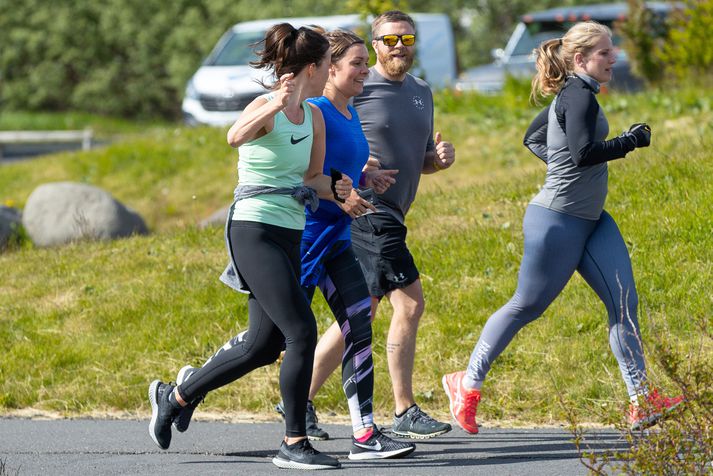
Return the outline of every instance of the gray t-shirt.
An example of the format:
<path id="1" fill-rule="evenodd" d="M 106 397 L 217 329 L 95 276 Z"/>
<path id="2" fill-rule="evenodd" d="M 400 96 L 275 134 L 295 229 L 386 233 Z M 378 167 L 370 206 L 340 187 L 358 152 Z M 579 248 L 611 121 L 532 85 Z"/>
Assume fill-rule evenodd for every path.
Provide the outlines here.
<path id="1" fill-rule="evenodd" d="M 371 156 L 379 160 L 382 169 L 399 169 L 395 182 L 385 193 L 379 196 L 378 211 L 390 213 L 402 222 L 415 198 L 423 167 L 426 152 L 434 149 L 433 134 L 433 99 L 431 90 L 426 82 L 409 74 L 401 81 L 391 81 L 383 77 L 372 67 L 364 84 L 364 92 L 353 99 L 353 104 L 361 120 L 363 130 L 368 142 Z"/>

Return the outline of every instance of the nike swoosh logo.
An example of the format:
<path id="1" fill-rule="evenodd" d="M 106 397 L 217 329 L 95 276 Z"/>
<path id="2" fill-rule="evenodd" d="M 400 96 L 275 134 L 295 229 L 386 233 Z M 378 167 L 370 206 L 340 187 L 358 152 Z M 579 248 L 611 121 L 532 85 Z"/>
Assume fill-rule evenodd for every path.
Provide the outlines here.
<path id="1" fill-rule="evenodd" d="M 363 443 L 357 442 L 355 442 L 355 446 L 365 449 L 377 451 L 381 451 L 382 447 L 379 441 L 377 441 L 372 445 L 368 445 Z"/>
<path id="2" fill-rule="evenodd" d="M 292 135 L 290 140 L 293 145 L 296 144 L 297 144 L 310 136 L 308 135 L 304 136 L 304 137 L 297 139 L 294 138 L 294 135 Z"/>

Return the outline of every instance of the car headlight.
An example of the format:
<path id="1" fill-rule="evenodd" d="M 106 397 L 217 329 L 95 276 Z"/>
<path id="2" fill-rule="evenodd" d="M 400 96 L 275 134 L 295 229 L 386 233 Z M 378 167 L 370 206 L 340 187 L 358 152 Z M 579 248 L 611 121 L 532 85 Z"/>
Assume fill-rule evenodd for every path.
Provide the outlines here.
<path id="1" fill-rule="evenodd" d="M 188 81 L 185 92 L 185 97 L 191 99 L 198 99 L 199 95 L 193 83 L 192 79 Z"/>

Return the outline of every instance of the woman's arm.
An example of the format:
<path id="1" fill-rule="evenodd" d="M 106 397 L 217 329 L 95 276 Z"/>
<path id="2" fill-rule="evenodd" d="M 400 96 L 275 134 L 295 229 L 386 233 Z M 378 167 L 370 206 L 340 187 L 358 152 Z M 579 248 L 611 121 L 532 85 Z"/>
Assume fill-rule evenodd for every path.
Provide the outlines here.
<path id="1" fill-rule="evenodd" d="M 274 124 L 274 116 L 286 106 L 291 96 L 294 91 L 293 74 L 289 73 L 280 77 L 280 87 L 273 100 L 269 101 L 261 97 L 257 98 L 250 103 L 241 114 L 237 121 L 232 125 L 227 134 L 227 142 L 233 147 L 237 147 L 249 141 L 263 136 L 272 131 Z"/>
<path id="2" fill-rule="evenodd" d="M 560 93 L 559 101 L 562 107 L 558 109 L 558 121 L 560 118 L 559 113 L 564 113 L 564 128 L 571 157 L 575 164 L 579 166 L 589 166 L 621 158 L 634 149 L 635 145 L 625 137 L 619 136 L 609 140 L 595 140 L 595 133 L 600 107 L 594 95 L 588 88 L 574 85 L 567 87 Z"/>
<path id="3" fill-rule="evenodd" d="M 547 139 L 548 119 L 550 106 L 545 106 L 531 123 L 527 130 L 523 140 L 523 143 L 530 151 L 544 162 L 547 163 Z"/>

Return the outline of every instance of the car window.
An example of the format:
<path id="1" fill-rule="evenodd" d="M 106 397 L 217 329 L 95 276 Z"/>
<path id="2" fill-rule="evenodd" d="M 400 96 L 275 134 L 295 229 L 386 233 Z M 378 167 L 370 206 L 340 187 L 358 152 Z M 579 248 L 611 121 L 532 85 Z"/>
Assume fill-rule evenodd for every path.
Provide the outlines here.
<path id="1" fill-rule="evenodd" d="M 525 55 L 530 55 L 534 49 L 540 45 L 543 41 L 563 36 L 569 28 L 573 26 L 575 22 L 531 22 L 526 24 L 526 28 L 516 45 L 515 45 L 511 54 L 512 56 Z M 622 40 L 620 36 L 615 33 L 613 39 L 614 46 L 619 46 Z M 597 20 L 601 23 L 613 29 L 613 22 L 609 20 Z"/>
<path id="2" fill-rule="evenodd" d="M 223 66 L 246 65 L 251 61 L 255 59 L 254 52 L 254 44 L 264 38 L 264 32 L 233 32 L 231 37 L 225 42 L 223 47 L 210 59 L 209 64 L 215 66 Z"/>

